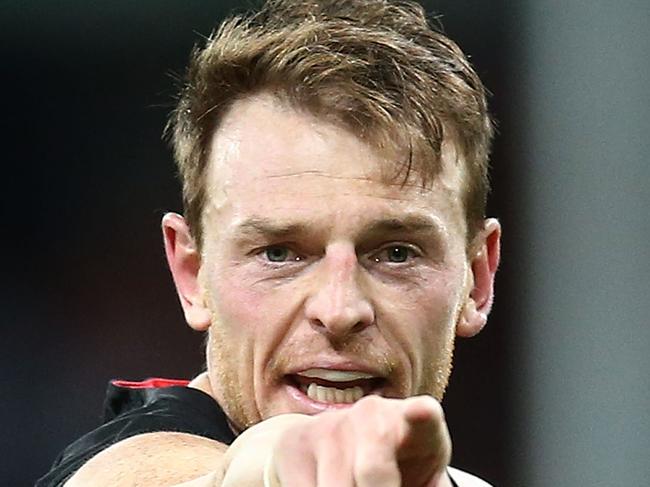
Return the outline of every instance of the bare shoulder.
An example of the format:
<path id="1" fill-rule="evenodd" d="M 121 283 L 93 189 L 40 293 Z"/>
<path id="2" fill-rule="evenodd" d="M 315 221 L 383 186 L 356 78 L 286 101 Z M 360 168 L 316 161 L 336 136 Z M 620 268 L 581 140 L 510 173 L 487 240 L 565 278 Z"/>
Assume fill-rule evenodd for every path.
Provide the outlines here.
<path id="1" fill-rule="evenodd" d="M 169 486 L 189 481 L 213 472 L 221 472 L 222 458 L 228 446 L 210 439 L 185 433 L 171 432 L 157 432 L 137 435 L 115 444 L 93 457 L 66 483 L 66 487 L 135 485 L 140 486 Z"/>
<path id="2" fill-rule="evenodd" d="M 475 476 L 461 470 L 451 467 L 448 468 L 450 474 L 453 479 L 458 485 L 460 487 L 492 487 L 490 484 L 479 478 Z"/>

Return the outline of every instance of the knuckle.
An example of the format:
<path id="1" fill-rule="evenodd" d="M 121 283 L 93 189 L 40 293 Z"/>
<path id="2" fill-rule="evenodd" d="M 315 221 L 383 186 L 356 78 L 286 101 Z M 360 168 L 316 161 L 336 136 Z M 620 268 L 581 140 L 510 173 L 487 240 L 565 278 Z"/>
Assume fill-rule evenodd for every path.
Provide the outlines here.
<path id="1" fill-rule="evenodd" d="M 353 412 L 359 415 L 363 415 L 372 414 L 382 409 L 385 401 L 382 397 L 372 395 L 364 397 L 355 403 L 352 409 Z"/>
<path id="2" fill-rule="evenodd" d="M 396 440 L 399 422 L 401 420 L 399 410 L 391 400 L 377 396 L 367 396 L 357 402 L 350 412 L 351 414 L 350 421 L 357 435 L 357 442 L 366 442 L 385 445 L 389 444 L 393 444 Z"/>
<path id="3" fill-rule="evenodd" d="M 347 417 L 337 412 L 326 412 L 313 417 L 310 422 L 300 425 L 294 429 L 287 431 L 285 436 L 291 437 L 284 439 L 301 450 L 310 449 L 315 452 L 321 451 L 324 448 L 333 443 L 339 444 L 344 441 L 346 432 L 350 429 L 347 423 Z"/>
<path id="4" fill-rule="evenodd" d="M 302 448 L 302 445 L 309 443 L 312 430 L 307 424 L 299 424 L 288 428 L 279 435 L 275 447 L 286 451 L 291 451 Z"/>

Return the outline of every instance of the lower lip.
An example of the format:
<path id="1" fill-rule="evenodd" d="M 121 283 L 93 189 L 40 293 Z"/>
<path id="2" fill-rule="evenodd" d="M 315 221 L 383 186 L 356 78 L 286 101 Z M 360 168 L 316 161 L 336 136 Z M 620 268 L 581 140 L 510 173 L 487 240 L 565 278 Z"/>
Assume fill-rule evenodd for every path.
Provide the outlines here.
<path id="1" fill-rule="evenodd" d="M 299 411 L 295 412 L 314 413 L 318 413 L 326 411 L 339 410 L 351 407 L 355 403 L 326 403 L 314 400 L 301 391 L 302 390 L 295 386 L 290 384 L 285 384 L 284 387 L 288 395 L 299 404 Z"/>

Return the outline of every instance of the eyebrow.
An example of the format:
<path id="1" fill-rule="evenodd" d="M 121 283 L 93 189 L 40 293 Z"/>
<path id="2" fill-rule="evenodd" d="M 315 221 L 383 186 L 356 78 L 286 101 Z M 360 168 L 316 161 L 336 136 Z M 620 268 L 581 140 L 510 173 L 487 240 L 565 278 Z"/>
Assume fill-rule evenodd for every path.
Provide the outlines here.
<path id="1" fill-rule="evenodd" d="M 235 229 L 235 234 L 240 235 L 244 237 L 262 235 L 274 238 L 281 238 L 301 233 L 306 232 L 308 228 L 306 224 L 298 222 L 296 223 L 286 223 L 261 217 L 251 217 L 238 224 Z"/>
<path id="2" fill-rule="evenodd" d="M 372 236 L 386 234 L 431 234 L 440 239 L 444 233 L 442 227 L 436 219 L 421 215 L 408 215 L 404 217 L 384 218 L 370 222 L 361 228 L 360 235 Z M 305 234 L 313 230 L 313 226 L 305 222 L 284 222 L 261 217 L 251 217 L 238 224 L 235 228 L 235 234 L 244 238 L 248 237 L 263 236 L 270 238 L 285 238 L 295 235 Z"/>
<path id="3" fill-rule="evenodd" d="M 409 215 L 402 218 L 386 218 L 371 222 L 363 229 L 362 233 L 371 234 L 396 233 L 412 234 L 417 233 L 432 233 L 439 236 L 443 233 L 440 224 L 434 219 L 428 216 L 416 215 Z"/>

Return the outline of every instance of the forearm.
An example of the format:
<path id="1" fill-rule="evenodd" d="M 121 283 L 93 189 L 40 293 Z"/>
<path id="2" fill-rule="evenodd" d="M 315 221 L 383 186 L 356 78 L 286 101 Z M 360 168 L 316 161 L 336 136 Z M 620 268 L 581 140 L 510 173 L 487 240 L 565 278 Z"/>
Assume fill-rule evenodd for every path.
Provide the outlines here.
<path id="1" fill-rule="evenodd" d="M 297 414 L 286 414 L 269 419 L 250 428 L 240 435 L 230 447 L 208 439 L 181 433 L 153 433 L 136 436 L 115 445 L 94 457 L 67 482 L 65 487 L 91 486 L 95 487 L 112 486 L 163 487 L 264 487 L 264 470 L 267 465 L 272 463 L 272 455 L 278 441 L 289 428 L 311 420 L 311 417 Z M 446 472 L 427 487 L 452 487 Z M 463 481 L 458 485 L 471 487 L 478 484 Z"/>

